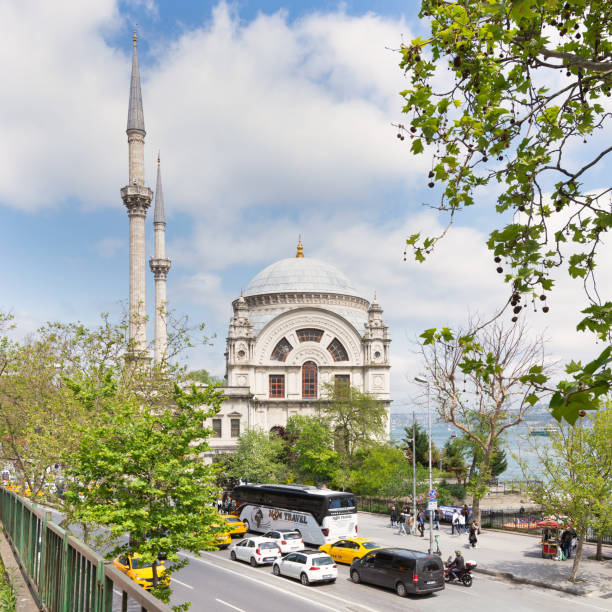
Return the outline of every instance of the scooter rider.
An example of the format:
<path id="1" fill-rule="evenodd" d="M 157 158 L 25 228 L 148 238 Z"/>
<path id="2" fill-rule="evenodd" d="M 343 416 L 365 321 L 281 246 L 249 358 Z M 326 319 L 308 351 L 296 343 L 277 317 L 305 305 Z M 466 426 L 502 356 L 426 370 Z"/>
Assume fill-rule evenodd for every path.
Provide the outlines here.
<path id="1" fill-rule="evenodd" d="M 456 556 L 452 563 L 450 564 L 449 569 L 454 579 L 458 579 L 459 574 L 465 570 L 465 561 L 460 550 L 455 551 Z"/>

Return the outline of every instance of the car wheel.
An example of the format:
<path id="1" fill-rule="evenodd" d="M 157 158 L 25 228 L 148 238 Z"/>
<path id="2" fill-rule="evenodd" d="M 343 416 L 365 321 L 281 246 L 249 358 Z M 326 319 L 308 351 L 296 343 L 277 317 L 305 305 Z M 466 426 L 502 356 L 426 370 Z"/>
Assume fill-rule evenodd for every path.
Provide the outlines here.
<path id="1" fill-rule="evenodd" d="M 230 558 L 235 561 L 236 560 L 237 560 L 236 554 L 234 550 L 232 550 L 230 554 Z"/>
<path id="2" fill-rule="evenodd" d="M 243 521 L 247 532 L 251 531 L 250 530 L 250 525 L 248 520 L 245 520 Z"/>
<path id="3" fill-rule="evenodd" d="M 336 579 L 332 579 L 328 582 L 331 584 L 334 584 L 336 581 Z"/>
<path id="4" fill-rule="evenodd" d="M 469 574 L 465 574 L 462 578 L 462 580 L 463 584 L 467 587 L 471 587 L 472 583 L 472 576 Z"/>
<path id="5" fill-rule="evenodd" d="M 398 596 L 403 597 L 407 596 L 407 591 L 405 586 L 403 582 L 398 582 L 396 585 L 395 589 Z"/>
<path id="6" fill-rule="evenodd" d="M 310 582 L 307 575 L 304 573 L 302 573 L 300 577 L 300 581 L 302 585 L 307 586 L 311 583 Z"/>
<path id="7" fill-rule="evenodd" d="M 275 564 L 274 566 L 273 564 L 273 574 L 276 576 L 280 576 L 280 569 L 279 565 Z"/>
<path id="8" fill-rule="evenodd" d="M 258 564 L 255 558 L 253 557 L 251 557 L 250 561 L 250 565 L 253 567 L 257 567 Z"/>
<path id="9" fill-rule="evenodd" d="M 359 573 L 355 570 L 352 570 L 350 573 L 351 578 L 352 582 L 357 584 L 361 582 Z"/>

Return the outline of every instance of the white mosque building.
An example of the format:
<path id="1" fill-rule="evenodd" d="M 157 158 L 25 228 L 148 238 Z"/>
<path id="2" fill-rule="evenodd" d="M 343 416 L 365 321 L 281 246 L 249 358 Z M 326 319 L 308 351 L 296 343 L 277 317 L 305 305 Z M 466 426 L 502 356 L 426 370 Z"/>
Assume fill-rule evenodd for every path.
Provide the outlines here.
<path id="1" fill-rule="evenodd" d="M 383 311 L 374 298 L 372 303 L 358 294 L 349 279 L 335 266 L 306 256 L 300 240 L 295 256 L 273 263 L 254 277 L 242 295 L 234 301 L 227 339 L 225 401 L 217 415 L 204 423 L 215 432 L 211 441 L 212 454 L 230 452 L 236 447 L 239 436 L 248 428 L 258 428 L 268 432 L 285 425 L 292 415 L 315 415 L 325 383 L 349 384 L 383 402 L 389 410 L 390 402 L 389 330 L 382 318 Z M 146 336 L 146 215 L 154 194 L 144 183 L 144 160 L 145 130 L 137 52 L 137 36 L 134 32 L 132 67 L 127 128 L 129 159 L 129 182 L 120 192 L 128 213 L 130 230 L 129 295 L 130 329 L 130 358 L 147 364 L 150 360 Z M 154 208 L 155 252 L 149 262 L 155 281 L 155 337 L 153 360 L 163 365 L 167 349 L 166 310 L 166 279 L 172 263 L 165 253 L 165 219 L 159 156 Z"/>

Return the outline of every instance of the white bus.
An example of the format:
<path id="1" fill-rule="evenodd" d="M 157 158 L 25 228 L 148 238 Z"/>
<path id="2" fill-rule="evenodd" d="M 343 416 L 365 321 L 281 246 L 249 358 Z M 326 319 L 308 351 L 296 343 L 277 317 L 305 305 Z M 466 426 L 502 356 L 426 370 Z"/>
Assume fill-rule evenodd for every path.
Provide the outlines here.
<path id="1" fill-rule="evenodd" d="M 353 493 L 341 492 L 304 485 L 262 485 L 241 485 L 234 488 L 231 495 L 237 504 L 237 511 L 249 531 L 262 533 L 275 529 L 289 528 L 299 531 L 305 543 L 316 545 L 333 542 L 343 538 L 356 536 L 358 531 L 356 502 Z"/>

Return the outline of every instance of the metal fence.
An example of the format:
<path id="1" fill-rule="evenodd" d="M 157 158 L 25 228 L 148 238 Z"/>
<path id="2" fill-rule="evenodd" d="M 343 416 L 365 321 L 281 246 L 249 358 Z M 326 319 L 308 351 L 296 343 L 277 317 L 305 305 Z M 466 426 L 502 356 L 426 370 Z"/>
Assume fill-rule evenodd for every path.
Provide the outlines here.
<path id="1" fill-rule="evenodd" d="M 133 582 L 102 557 L 68 532 L 51 521 L 51 515 L 33 503 L 0 486 L 0 517 L 4 533 L 8 539 L 31 589 L 41 608 L 49 612 L 108 612 L 138 608 L 143 612 L 170 612 L 171 608 L 164 604 Z"/>

